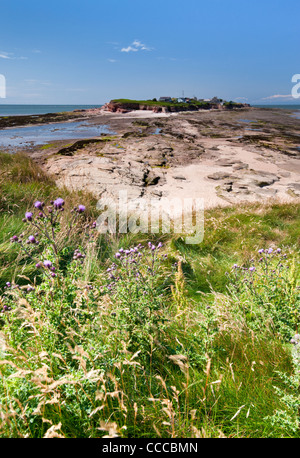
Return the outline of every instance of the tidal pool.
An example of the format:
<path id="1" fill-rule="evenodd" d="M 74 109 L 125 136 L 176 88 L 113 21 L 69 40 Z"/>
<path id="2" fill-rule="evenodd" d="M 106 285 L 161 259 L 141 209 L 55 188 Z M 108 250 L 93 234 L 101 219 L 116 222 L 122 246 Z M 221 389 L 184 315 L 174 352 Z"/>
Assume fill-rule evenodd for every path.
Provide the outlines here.
<path id="1" fill-rule="evenodd" d="M 4 129 L 0 130 L 0 148 L 3 147 L 10 149 L 18 149 L 25 146 L 33 146 L 46 144 L 56 140 L 61 140 L 84 139 L 101 136 L 101 134 L 116 134 L 106 125 L 92 125 L 86 122 L 66 122 L 64 123 L 52 123 L 48 124 Z"/>

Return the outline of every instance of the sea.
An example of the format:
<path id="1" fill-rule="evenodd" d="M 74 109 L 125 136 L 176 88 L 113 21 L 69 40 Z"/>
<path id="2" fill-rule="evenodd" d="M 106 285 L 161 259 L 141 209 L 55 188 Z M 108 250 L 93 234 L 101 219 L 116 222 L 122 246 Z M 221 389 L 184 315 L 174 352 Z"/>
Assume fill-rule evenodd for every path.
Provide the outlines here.
<path id="1" fill-rule="evenodd" d="M 57 140 L 71 140 L 86 139 L 100 136 L 103 134 L 113 135 L 115 133 L 106 125 L 94 125 L 84 121 L 74 121 L 55 123 L 50 123 L 30 126 L 14 127 L 0 130 L 0 148 L 8 152 L 16 152 L 22 150 L 22 148 L 48 144 Z M 40 115 L 42 114 L 67 112 L 79 109 L 99 108 L 103 105 L 3 105 L 0 104 L 0 116 Z"/>
<path id="2" fill-rule="evenodd" d="M 72 111 L 76 109 L 84 109 L 99 108 L 104 105 L 27 105 L 21 104 L 23 105 L 11 104 L 0 104 L 0 116 L 6 116 L 29 115 L 36 115 L 52 113 L 59 113 L 68 111 Z"/>
<path id="3" fill-rule="evenodd" d="M 278 109 L 282 109 L 291 111 L 295 112 L 293 114 L 295 117 L 300 119 L 300 104 L 282 104 L 274 105 L 269 104 L 267 105 L 251 105 L 254 107 L 261 108 Z"/>

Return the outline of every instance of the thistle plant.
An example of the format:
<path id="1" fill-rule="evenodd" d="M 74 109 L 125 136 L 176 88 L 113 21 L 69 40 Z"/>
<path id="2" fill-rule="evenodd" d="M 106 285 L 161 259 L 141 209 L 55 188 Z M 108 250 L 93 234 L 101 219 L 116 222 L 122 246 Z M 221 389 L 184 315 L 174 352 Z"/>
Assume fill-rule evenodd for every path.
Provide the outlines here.
<path id="1" fill-rule="evenodd" d="M 289 340 L 294 333 L 298 331 L 300 320 L 300 298 L 299 279 L 297 273 L 297 267 L 294 259 L 289 257 L 288 253 L 283 253 L 281 248 L 272 248 L 264 249 L 262 248 L 258 250 L 258 259 L 252 259 L 250 267 L 241 266 L 234 264 L 230 277 L 229 291 L 237 300 L 241 302 L 247 323 L 258 329 L 261 327 L 262 321 L 269 326 L 283 338 Z"/>
<path id="2" fill-rule="evenodd" d="M 55 270 L 59 265 L 60 258 L 62 254 L 59 241 L 61 237 L 62 228 L 61 224 L 62 214 L 65 210 L 65 203 L 62 198 L 58 198 L 50 203 L 51 204 L 46 206 L 44 202 L 38 201 L 34 202 L 34 211 L 27 211 L 23 220 L 30 228 L 32 232 L 25 241 L 23 232 L 19 235 L 14 235 L 11 239 L 11 243 L 18 243 L 22 249 L 31 260 L 36 261 L 36 268 L 41 269 L 42 267 L 47 275 L 55 277 Z M 70 211 L 71 216 L 67 222 L 67 228 L 64 235 L 65 240 L 69 238 L 72 232 L 76 230 L 81 216 L 86 210 L 84 205 L 79 205 Z M 37 247 L 42 244 L 42 251 L 46 246 L 49 254 L 49 259 L 40 259 Z M 87 239 L 91 237 L 90 231 L 96 227 L 96 222 L 85 226 L 86 235 Z"/>
<path id="3" fill-rule="evenodd" d="M 65 262 L 66 255 L 69 255 L 70 248 L 63 247 L 61 241 L 63 237 L 67 241 L 73 232 L 77 232 L 80 226 L 86 242 L 94 241 L 96 224 L 95 222 L 83 225 L 82 216 L 86 210 L 84 205 L 79 205 L 71 209 L 69 218 L 64 217 L 64 222 L 67 227 L 62 228 L 62 215 L 65 210 L 65 201 L 61 198 L 57 198 L 48 205 L 40 201 L 35 201 L 33 211 L 27 211 L 23 219 L 23 223 L 27 226 L 21 234 L 11 236 L 11 243 L 18 244 L 30 263 L 35 266 L 37 273 L 41 278 L 59 282 L 64 275 L 63 266 Z M 83 247 L 78 247 L 73 254 L 73 260 L 77 260 L 81 265 L 86 255 Z M 19 285 L 12 281 L 5 284 L 6 295 L 16 289 L 20 289 Z M 35 285 L 28 285 L 21 288 L 23 291 L 28 293 L 35 290 Z M 10 311 L 12 307 L 13 301 L 9 301 L 9 305 L 5 304 L 2 309 L 2 313 Z"/>
<path id="4" fill-rule="evenodd" d="M 146 247 L 140 244 L 129 249 L 120 248 L 115 255 L 115 260 L 107 270 L 107 284 L 106 289 L 116 306 L 115 317 L 116 315 L 116 322 L 120 328 L 128 334 L 132 347 L 141 350 L 149 347 L 149 336 L 156 337 L 163 329 L 166 320 L 165 311 L 165 298 L 163 295 L 168 276 L 164 276 L 163 262 L 167 256 L 160 253 L 162 246 L 162 242 L 155 245 L 149 242 Z"/>

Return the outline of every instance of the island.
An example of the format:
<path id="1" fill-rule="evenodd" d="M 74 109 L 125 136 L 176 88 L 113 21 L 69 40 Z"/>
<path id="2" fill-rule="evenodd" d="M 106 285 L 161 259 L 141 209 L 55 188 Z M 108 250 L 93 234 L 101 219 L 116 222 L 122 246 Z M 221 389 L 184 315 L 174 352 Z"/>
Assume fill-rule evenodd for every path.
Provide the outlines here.
<path id="1" fill-rule="evenodd" d="M 148 100 L 115 99 L 112 100 L 103 106 L 104 111 L 123 113 L 135 110 L 150 110 L 157 113 L 164 112 L 194 111 L 215 109 L 222 110 L 229 110 L 250 107 L 250 105 L 245 103 L 239 103 L 231 101 L 226 101 L 217 97 L 210 99 L 185 98 L 160 97 L 159 100 L 155 98 Z"/>

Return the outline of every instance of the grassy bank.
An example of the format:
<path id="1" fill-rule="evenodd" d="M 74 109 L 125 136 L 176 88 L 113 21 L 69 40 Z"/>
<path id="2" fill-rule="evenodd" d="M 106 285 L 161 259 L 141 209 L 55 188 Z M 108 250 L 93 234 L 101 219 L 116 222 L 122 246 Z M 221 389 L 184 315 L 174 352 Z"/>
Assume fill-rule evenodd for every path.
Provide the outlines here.
<path id="1" fill-rule="evenodd" d="M 57 189 L 53 181 L 23 155 L 10 156 L 2 154 L 0 158 L 0 292 L 2 309 L 0 327 L 0 437 L 299 437 L 299 366 L 296 337 L 293 345 L 290 341 L 299 330 L 299 206 L 288 204 L 255 204 L 207 211 L 205 215 L 205 234 L 200 245 L 186 245 L 180 237 L 172 235 L 147 236 L 138 234 L 119 237 L 100 237 L 92 224 L 96 216 L 96 203 L 92 196 Z M 26 244 L 29 236 L 34 236 L 33 242 Z M 33 215 L 22 221 L 29 210 Z M 64 205 L 57 202 L 58 196 L 64 200 Z M 37 209 L 32 205 L 41 202 Z"/>

